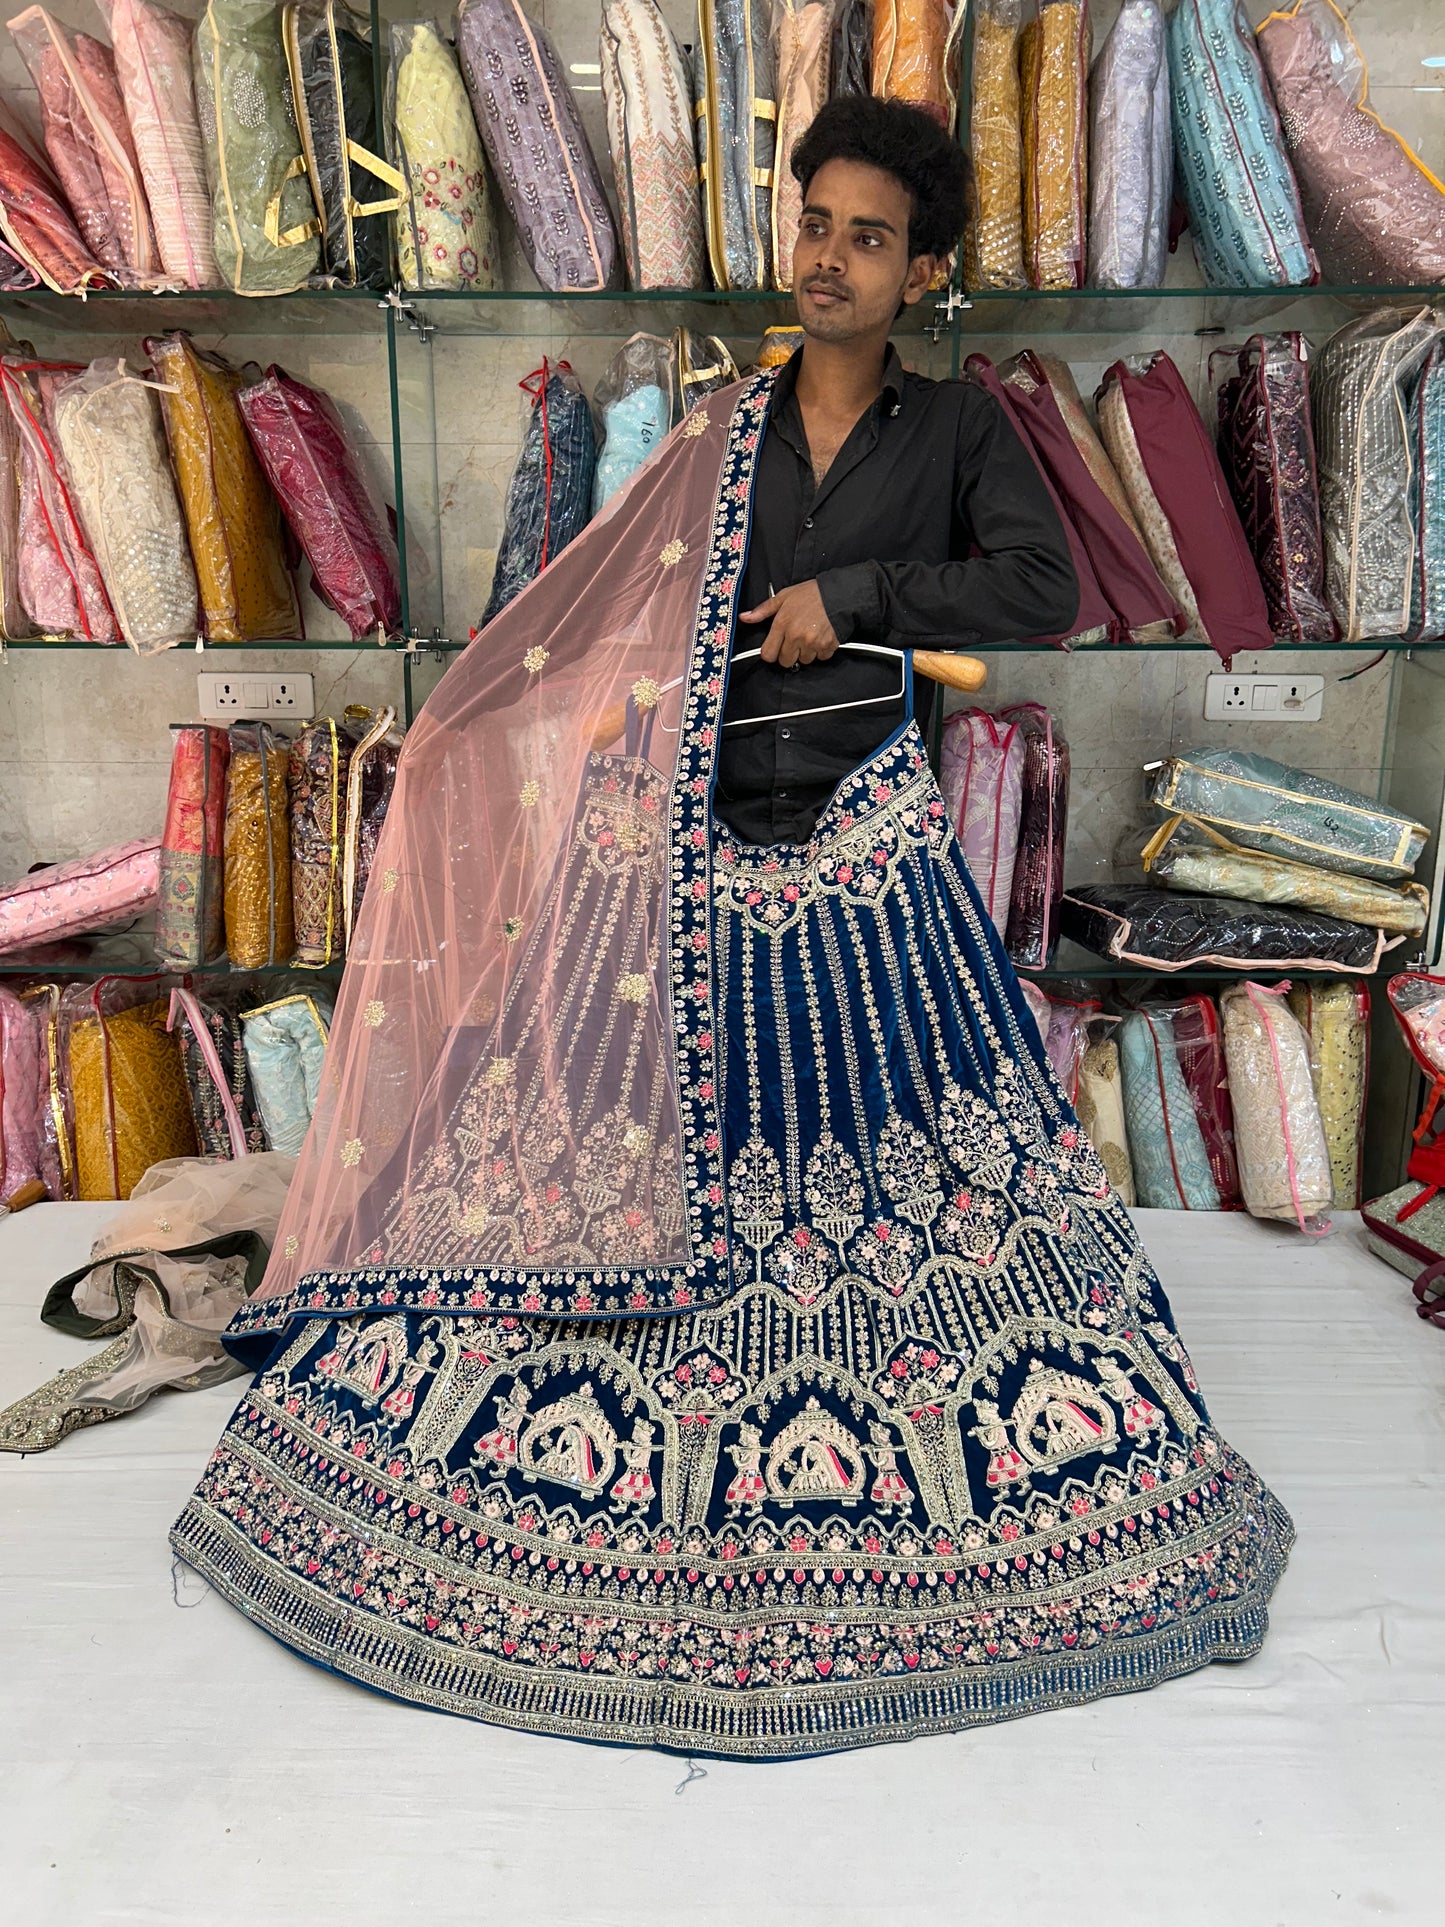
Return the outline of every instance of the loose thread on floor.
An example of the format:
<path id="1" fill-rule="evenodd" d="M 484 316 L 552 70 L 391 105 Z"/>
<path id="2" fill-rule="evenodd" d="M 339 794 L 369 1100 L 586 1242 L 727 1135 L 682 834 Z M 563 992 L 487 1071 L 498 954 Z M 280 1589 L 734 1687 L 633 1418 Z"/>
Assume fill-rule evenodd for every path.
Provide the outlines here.
<path id="1" fill-rule="evenodd" d="M 674 1789 L 675 1795 L 679 1795 L 695 1780 L 699 1780 L 707 1777 L 707 1771 L 699 1766 L 694 1759 L 688 1758 L 688 1774 Z"/>
<path id="2" fill-rule="evenodd" d="M 173 1601 L 176 1607 L 184 1610 L 193 1609 L 201 1604 L 212 1589 L 209 1583 L 183 1565 L 179 1558 L 173 1557 L 171 1570 Z M 183 1600 L 180 1596 L 181 1575 L 183 1571 L 197 1580 L 202 1589 L 199 1596 L 191 1600 Z"/>

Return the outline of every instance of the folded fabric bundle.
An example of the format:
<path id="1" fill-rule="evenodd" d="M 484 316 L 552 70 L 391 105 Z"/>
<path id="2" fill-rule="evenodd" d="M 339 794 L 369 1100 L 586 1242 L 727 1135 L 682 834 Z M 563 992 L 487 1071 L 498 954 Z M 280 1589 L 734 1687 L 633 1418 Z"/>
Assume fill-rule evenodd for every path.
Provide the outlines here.
<path id="1" fill-rule="evenodd" d="M 288 772 L 291 874 L 296 964 L 306 967 L 324 967 L 341 955 L 344 947 L 342 880 L 345 838 L 347 782 L 353 737 L 346 725 L 325 718 L 306 727 L 291 745 Z"/>
<path id="2" fill-rule="evenodd" d="M 387 705 L 373 714 L 358 705 L 346 709 L 347 727 L 356 738 L 347 774 L 346 824 L 342 882 L 345 943 L 348 949 L 367 887 L 379 838 L 392 799 L 403 736 L 396 724 L 396 711 Z"/>
<path id="3" fill-rule="evenodd" d="M 483 624 L 494 618 L 580 533 L 590 516 L 596 465 L 595 435 L 590 406 L 568 362 L 549 363 L 545 358 L 541 367 L 518 384 L 533 402 L 522 448 L 507 491 L 504 529 Z"/>
<path id="4" fill-rule="evenodd" d="M 987 357 L 977 353 L 968 356 L 963 366 L 966 376 L 986 389 L 997 400 L 1020 433 L 1020 437 L 1058 513 L 1068 546 L 1079 592 L 1079 603 L 1072 626 L 1065 634 L 1036 639 L 1061 647 L 1089 646 L 1117 637 L 1119 620 L 1098 579 L 1086 547 L 1030 436 L 1028 414 L 1023 410 L 1022 391 L 1016 384 L 1005 384 Z"/>
<path id="5" fill-rule="evenodd" d="M 1172 1011 L 1145 1007 L 1126 1016 L 1119 1029 L 1119 1047 L 1130 1156 L 1138 1203 L 1148 1208 L 1214 1211 L 1222 1206 L 1203 1135 L 1176 1048 Z"/>
<path id="6" fill-rule="evenodd" d="M 943 724 L 939 782 L 970 877 L 977 888 L 984 912 L 1002 933 L 1007 924 L 1021 817 L 1026 738 L 1019 721 L 1005 722 L 982 709 L 954 711 Z"/>
<path id="7" fill-rule="evenodd" d="M 178 1045 L 166 1028 L 169 997 L 165 979 L 105 977 L 92 984 L 72 986 L 61 999 L 61 1028 L 73 1105 L 78 1192 L 81 1200 L 128 1199 L 138 1180 L 154 1164 L 168 1158 L 195 1155 L 196 1143 Z"/>
<path id="8" fill-rule="evenodd" d="M 1263 592 L 1248 544 L 1210 436 L 1174 363 L 1163 351 L 1115 362 L 1106 372 L 1097 397 L 1100 432 L 1163 583 L 1187 619 L 1189 629 L 1227 659 L 1239 651 L 1269 648 L 1273 639 Z"/>
<path id="9" fill-rule="evenodd" d="M 199 611 L 195 576 L 154 385 L 130 374 L 123 359 L 102 359 L 54 388 L 53 418 L 75 502 L 122 637 L 138 655 L 151 655 L 197 639 Z"/>
<path id="10" fill-rule="evenodd" d="M 974 206 L 965 239 L 965 285 L 982 290 L 1026 288 L 1022 208 L 1023 160 L 1019 58 L 1023 0 L 978 0 L 974 16 L 968 146 L 974 168 Z"/>
<path id="11" fill-rule="evenodd" d="M 786 324 L 771 324 L 764 330 L 753 366 L 755 371 L 784 366 L 803 343 L 804 335 L 802 327 Z"/>
<path id="12" fill-rule="evenodd" d="M 1173 141 L 1165 25 L 1159 0 L 1124 0 L 1092 70 L 1089 171 L 1088 278 L 1093 286 L 1118 288 L 1162 286 L 1166 266 L 1173 181 Z"/>
<path id="13" fill-rule="evenodd" d="M 159 889 L 160 841 L 154 837 L 134 840 L 82 858 L 36 870 L 0 890 L 0 953 L 61 941 L 72 936 L 97 934 L 126 927 L 156 906 Z"/>
<path id="14" fill-rule="evenodd" d="M 20 596 L 19 581 L 20 535 L 20 476 L 22 453 L 19 432 L 0 382 L 0 637 L 7 641 L 29 637 L 34 627 Z"/>
<path id="15" fill-rule="evenodd" d="M 1427 1081 L 1425 1098 L 1408 1163 L 1406 1184 L 1363 1206 L 1362 1215 L 1367 1245 L 1378 1257 L 1417 1281 L 1418 1316 L 1440 1324 L 1439 1290 L 1418 1281 L 1445 1256 L 1445 1165 L 1442 1161 L 1440 1106 L 1445 1093 L 1445 976 L 1411 969 L 1394 975 L 1387 984 L 1387 1000 L 1401 1028 L 1409 1053 Z"/>
<path id="16" fill-rule="evenodd" d="M 873 0 L 841 0 L 836 12 L 830 59 L 830 97 L 868 95 L 871 91 L 871 67 L 873 32 Z"/>
<path id="17" fill-rule="evenodd" d="M 332 999 L 318 992 L 286 997 L 241 1013 L 246 1062 L 271 1149 L 294 1155 L 300 1152 L 316 1105 L 332 1011 Z"/>
<path id="18" fill-rule="evenodd" d="M 945 72 L 945 48 L 951 19 L 945 0 L 874 0 L 871 64 L 871 91 L 880 98 L 904 101 L 930 112 L 940 123 L 947 126 L 949 103 Z M 788 149 L 779 146 L 785 165 Z"/>
<path id="19" fill-rule="evenodd" d="M 251 1084 L 238 1014 L 228 1004 L 211 998 L 203 1001 L 187 988 L 172 991 L 167 1025 L 177 1037 L 198 1146 L 203 1156 L 235 1160 L 266 1151 L 267 1146 L 260 1113 Z"/>
<path id="20" fill-rule="evenodd" d="M 1017 722 L 1025 739 L 1019 843 L 1013 874 L 1005 944 L 1010 957 L 1018 967 L 1046 967 L 1058 939 L 1067 823 L 1070 759 L 1068 746 L 1048 711 L 1038 704 L 1022 704 L 999 711 L 999 722 Z"/>
<path id="21" fill-rule="evenodd" d="M 1175 815 L 1160 828 L 1140 852 L 1146 872 L 1172 889 L 1257 903 L 1289 904 L 1397 935 L 1418 936 L 1425 930 L 1430 896 L 1424 887 L 1413 882 L 1397 886 L 1238 847 L 1201 820 Z M 1203 841 L 1184 840 L 1176 833 L 1183 827 Z"/>
<path id="22" fill-rule="evenodd" d="M 41 1106 L 43 1090 L 43 1038 L 40 1014 L 0 985 L 0 1204 L 6 1203 L 18 1190 L 42 1178 Z"/>
<path id="23" fill-rule="evenodd" d="M 771 250 L 773 285 L 784 292 L 792 289 L 792 261 L 802 213 L 802 185 L 792 173 L 789 156 L 827 100 L 834 0 L 775 0 L 775 63 L 777 106 L 776 141 L 777 166 L 771 208 Z M 943 0 L 921 0 L 924 5 L 943 17 Z M 883 7 L 892 8 L 895 0 L 883 0 Z"/>
<path id="24" fill-rule="evenodd" d="M 240 390 L 238 402 L 252 446 L 310 565 L 318 592 L 348 626 L 352 638 L 395 632 L 401 617 L 399 558 L 387 513 L 329 397 L 272 365 L 262 380 Z"/>
<path id="25" fill-rule="evenodd" d="M 1410 507 L 1414 457 L 1408 437 L 1408 400 L 1432 348 L 1440 338 L 1440 321 L 1426 307 L 1407 317 L 1389 310 L 1349 323 L 1332 336 L 1321 351 L 1311 386 L 1329 600 L 1345 640 L 1402 636 L 1410 626 L 1416 542 Z"/>
<path id="26" fill-rule="evenodd" d="M 673 337 L 674 359 L 674 406 L 684 417 L 707 397 L 738 380 L 739 372 L 727 346 L 718 338 L 680 326 Z"/>
<path id="27" fill-rule="evenodd" d="M 1040 289 L 1067 289 L 1083 286 L 1086 256 L 1087 168 L 1087 93 L 1090 34 L 1087 0 L 1039 0 L 1038 9 L 1023 29 L 1020 48 L 1024 258 L 1031 285 Z"/>
<path id="28" fill-rule="evenodd" d="M 1181 631 L 1183 622 L 1144 545 L 1118 477 L 1087 422 L 1066 365 L 1025 350 L 998 369 L 1009 409 L 1048 477 L 1089 559 L 1095 578 L 1113 613 L 1112 639 L 1122 642 L 1165 641 Z"/>
<path id="29" fill-rule="evenodd" d="M 46 1296 L 41 1321 L 72 1336 L 112 1341 L 82 1364 L 67 1369 L 0 1413 L 0 1450 L 28 1453 L 51 1449 L 74 1431 L 133 1412 L 161 1389 L 188 1391 L 236 1377 L 243 1370 L 223 1349 L 221 1335 L 243 1301 L 261 1282 L 295 1161 L 272 1154 L 223 1165 L 188 1157 L 165 1161 L 138 1181 L 127 1208 L 107 1223 L 85 1266 L 57 1281 Z"/>
<path id="30" fill-rule="evenodd" d="M 1287 1005 L 1285 990 L 1248 982 L 1225 989 L 1220 998 L 1242 1190 L 1247 1211 L 1258 1218 L 1294 1220 L 1306 1231 L 1333 1200 L 1333 1182 L 1324 1130 L 1312 1080 L 1308 1039 Z"/>
<path id="31" fill-rule="evenodd" d="M 1101 1159 L 1112 1187 L 1121 1202 L 1132 1207 L 1137 1201 L 1125 1114 L 1119 1044 L 1114 1031 L 1120 1019 L 1095 1016 L 1088 1026 L 1086 1047 L 1080 1065 L 1075 1106 L 1079 1122 Z"/>
<path id="32" fill-rule="evenodd" d="M 1445 1193 L 1435 1186 L 1412 1179 L 1399 1188 L 1364 1205 L 1361 1214 L 1366 1246 L 1378 1257 L 1414 1281 L 1445 1257 Z M 1417 1315 L 1439 1325 L 1437 1287 L 1416 1285 Z"/>
<path id="33" fill-rule="evenodd" d="M 1442 334 L 1431 346 L 1419 373 L 1410 402 L 1407 435 L 1413 455 L 1408 508 L 1414 533 L 1408 639 L 1445 639 L 1445 338 Z"/>
<path id="34" fill-rule="evenodd" d="M 499 285 L 499 252 L 492 198 L 477 122 L 456 54 L 431 21 L 392 23 L 388 118 L 392 155 L 407 184 L 395 220 L 401 284 L 409 288 L 483 292 Z"/>
<path id="35" fill-rule="evenodd" d="M 302 634 L 294 586 L 286 561 L 280 506 L 261 468 L 246 431 L 238 401 L 240 390 L 260 378 L 259 368 L 236 369 L 211 352 L 198 350 L 184 332 L 148 338 L 144 345 L 160 384 L 160 405 L 196 576 L 204 634 L 208 641 L 243 642 L 297 638 Z"/>
<path id="36" fill-rule="evenodd" d="M 97 261 L 123 283 L 148 286 L 160 262 L 111 50 L 88 34 L 70 32 L 43 7 L 33 5 L 7 24 L 35 84 L 47 155 L 88 249 Z"/>
<path id="37" fill-rule="evenodd" d="M 286 742 L 263 723 L 245 723 L 231 727 L 224 839 L 224 906 L 226 945 L 233 965 L 253 970 L 290 961 L 294 946 L 287 784 L 288 754 Z"/>
<path id="38" fill-rule="evenodd" d="M 77 364 L 37 362 L 11 354 L 0 358 L 0 384 L 18 439 L 19 467 L 17 522 L 16 588 L 23 608 L 41 634 L 60 636 L 78 635 L 95 642 L 117 642 L 120 637 L 98 564 L 88 541 L 72 493 L 54 424 L 54 399 L 59 385 L 83 371 Z"/>
<path id="39" fill-rule="evenodd" d="M 1180 0 L 1168 23 L 1168 48 L 1179 181 L 1205 280 L 1216 286 L 1304 285 L 1318 279 L 1318 266 L 1307 235 L 1297 189 L 1255 43 L 1239 0 Z"/>
<path id="40" fill-rule="evenodd" d="M 165 277 L 172 284 L 189 289 L 219 286 L 221 278 L 213 247 L 211 205 L 192 69 L 193 22 L 147 0 L 98 0 L 108 14 L 118 78 Z"/>
<path id="41" fill-rule="evenodd" d="M 655 0 L 604 0 L 601 33 L 601 79 L 629 284 L 634 288 L 704 288 L 706 259 L 688 60 Z"/>
<path id="42" fill-rule="evenodd" d="M 1366 1101 L 1368 1089 L 1370 994 L 1365 985 L 1343 981 L 1295 985 L 1288 993 L 1289 1008 L 1307 1037 L 1311 1073 L 1327 1146 L 1335 1207 L 1353 1211 L 1360 1203 Z"/>
<path id="43" fill-rule="evenodd" d="M 607 198 L 573 93 L 549 36 L 524 12 L 518 0 L 460 0 L 457 19 L 457 49 L 477 124 L 500 190 L 532 270 L 543 287 L 558 292 L 608 289 L 622 285 L 622 258 Z"/>
<path id="44" fill-rule="evenodd" d="M 308 181 L 293 108 L 282 31 L 282 7 L 273 0 L 209 0 L 195 37 L 196 88 L 213 210 L 212 245 L 221 280 L 238 294 L 277 294 L 299 289 L 319 266 L 321 221 Z"/>
<path id="45" fill-rule="evenodd" d="M 767 289 L 771 279 L 771 202 L 775 184 L 776 104 L 768 10 L 763 0 L 698 0 L 698 36 L 694 70 L 698 139 L 708 254 L 715 286 L 722 290 Z"/>
<path id="46" fill-rule="evenodd" d="M 1432 1085 L 1445 1086 L 1445 978 L 1422 971 L 1403 971 L 1392 976 L 1387 986 L 1387 996 L 1391 1009 L 1401 1026 L 1410 1052 Z"/>
<path id="47" fill-rule="evenodd" d="M 184 968 L 207 964 L 225 954 L 223 877 L 225 808 L 230 748 L 228 732 L 222 727 L 191 723 L 171 725 L 172 759 L 159 865 L 159 898 L 155 943 L 157 962 Z"/>
<path id="48" fill-rule="evenodd" d="M 1179 994 L 1169 999 L 1168 1010 L 1177 1057 L 1192 1101 L 1221 1209 L 1237 1209 L 1242 1205 L 1221 1022 L 1214 998 L 1203 993 Z"/>
<path id="49" fill-rule="evenodd" d="M 1164 971 L 1207 965 L 1244 969 L 1336 968 L 1365 974 L 1376 968 L 1386 946 L 1383 933 L 1308 911 L 1179 894 L 1131 884 L 1080 887 L 1063 894 L 1059 920 L 1062 934 L 1107 958 Z"/>
<path id="50" fill-rule="evenodd" d="M 1257 31 L 1257 45 L 1279 112 L 1310 236 L 1328 278 L 1338 283 L 1437 284 L 1445 280 L 1445 187 L 1369 106 L 1365 62 L 1345 18 L 1329 0 L 1298 0 L 1291 9 L 1272 13 Z"/>
<path id="51" fill-rule="evenodd" d="M 1324 555 L 1317 468 L 1311 424 L 1307 367 L 1310 351 L 1302 334 L 1288 333 L 1270 336 L 1253 335 L 1237 355 L 1237 373 L 1222 383 L 1218 391 L 1219 451 L 1222 466 L 1260 576 L 1273 634 L 1295 642 L 1330 642 L 1339 634 L 1325 596 Z"/>
<path id="52" fill-rule="evenodd" d="M 1072 1107 L 1077 1101 L 1081 1065 L 1087 1044 L 1089 1023 L 1101 1007 L 1096 999 L 1077 1000 L 1051 992 L 1041 992 L 1046 1009 L 1047 1023 L 1040 1028 L 1045 1051 L 1062 1091 Z"/>
<path id="53" fill-rule="evenodd" d="M 382 133 L 377 101 L 369 20 L 337 0 L 327 0 L 318 8 L 309 0 L 304 5 L 286 4 L 283 13 L 283 38 L 291 84 L 291 96 L 313 199 L 322 219 L 322 269 L 337 285 L 387 288 L 391 282 L 392 217 L 400 210 L 408 185 L 402 174 L 381 156 Z"/>
<path id="54" fill-rule="evenodd" d="M 91 253 L 67 207 L 60 187 L 8 109 L 0 109 L 0 234 L 11 253 L 44 285 L 59 293 L 75 293 L 107 285 L 107 272 Z"/>
<path id="55" fill-rule="evenodd" d="M 1156 773 L 1150 800 L 1163 811 L 1205 821 L 1248 848 L 1333 870 L 1390 882 L 1409 878 L 1430 834 L 1423 826 L 1369 797 L 1255 752 L 1220 749 L 1192 751 L 1163 760 Z"/>
<path id="56" fill-rule="evenodd" d="M 670 340 L 638 332 L 616 351 L 595 391 L 594 402 L 603 437 L 596 464 L 592 500 L 594 516 L 669 433 L 673 415 L 673 352 Z"/>
<path id="57" fill-rule="evenodd" d="M 73 1200 L 79 1196 L 75 1163 L 73 1106 L 69 1083 L 69 1069 L 61 1032 L 62 986 L 56 982 L 31 983 L 18 991 L 19 1000 L 35 1017 L 40 1033 L 40 1083 L 37 1112 L 40 1136 L 39 1173 L 52 1200 Z"/>

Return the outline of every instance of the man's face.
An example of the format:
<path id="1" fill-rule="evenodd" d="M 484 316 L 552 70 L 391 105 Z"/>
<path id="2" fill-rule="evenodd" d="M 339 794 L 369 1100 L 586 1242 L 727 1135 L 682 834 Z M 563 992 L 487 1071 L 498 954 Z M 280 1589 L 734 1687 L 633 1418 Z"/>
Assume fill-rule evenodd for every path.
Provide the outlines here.
<path id="1" fill-rule="evenodd" d="M 793 257 L 793 284 L 796 308 L 806 335 L 835 344 L 888 331 L 901 303 L 916 303 L 929 284 L 935 264 L 930 255 L 909 259 L 908 234 L 912 197 L 893 175 L 863 162 L 835 158 L 820 168 L 809 183 Z"/>

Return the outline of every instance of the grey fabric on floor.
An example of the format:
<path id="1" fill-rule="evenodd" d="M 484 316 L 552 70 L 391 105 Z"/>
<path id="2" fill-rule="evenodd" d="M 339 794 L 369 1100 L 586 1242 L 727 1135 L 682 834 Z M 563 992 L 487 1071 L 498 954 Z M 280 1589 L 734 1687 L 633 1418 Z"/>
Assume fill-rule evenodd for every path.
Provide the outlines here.
<path id="1" fill-rule="evenodd" d="M 108 1921 L 236 1923 L 514 1922 L 541 1927 L 842 1927 L 885 1918 L 928 1927 L 1059 1917 L 1084 1927 L 1136 1918 L 1255 1927 L 1440 1919 L 1437 1795 L 1445 1753 L 1445 1334 L 1417 1321 L 1405 1280 L 1369 1255 L 1353 1216 L 1324 1244 L 1242 1218 L 1143 1210 L 1135 1216 L 1171 1299 L 1216 1421 L 1292 1511 L 1299 1531 L 1262 1655 L 1240 1668 L 1217 1666 L 1151 1691 L 965 1734 L 772 1767 L 713 1762 L 689 1782 L 685 1760 L 542 1739 L 415 1711 L 326 1675 L 264 1636 L 171 1561 L 166 1536 L 238 1396 L 236 1383 L 156 1399 L 137 1414 L 0 1468 L 0 1883 L 29 1927 Z M 0 1223 L 0 1406 L 82 1356 L 84 1347 L 37 1322 L 47 1284 L 82 1262 L 111 1205 L 46 1205 Z"/>

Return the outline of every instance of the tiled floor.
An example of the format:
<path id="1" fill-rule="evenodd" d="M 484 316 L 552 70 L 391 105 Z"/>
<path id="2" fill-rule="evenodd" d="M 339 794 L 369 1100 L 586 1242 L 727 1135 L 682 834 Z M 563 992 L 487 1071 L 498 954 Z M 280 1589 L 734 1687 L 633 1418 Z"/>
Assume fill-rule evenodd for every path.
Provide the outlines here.
<path id="1" fill-rule="evenodd" d="M 1294 1513 L 1300 1534 L 1264 1653 L 1242 1669 L 1216 1668 L 1151 1692 L 959 1736 L 774 1767 L 713 1763 L 689 1782 L 683 1761 L 506 1733 L 403 1708 L 308 1667 L 171 1565 L 165 1536 L 234 1400 L 236 1384 L 157 1401 L 136 1417 L 74 1436 L 49 1457 L 0 1460 L 0 1879 L 5 1919 L 41 1924 L 481 1922 L 531 1927 L 838 1927 L 899 1921 L 918 1927 L 1039 1922 L 1312 1927 L 1325 1922 L 1439 1922 L 1441 1902 L 1438 1796 L 1445 1764 L 1445 1336 L 1414 1319 L 1405 1281 L 1370 1257 L 1351 1218 L 1323 1245 L 1241 1219 L 1140 1213 L 1219 1425 L 1267 1476 Z M 0 1405 L 80 1355 L 77 1344 L 37 1324 L 44 1285 L 82 1260 L 106 1207 L 44 1207 L 0 1224 Z"/>

